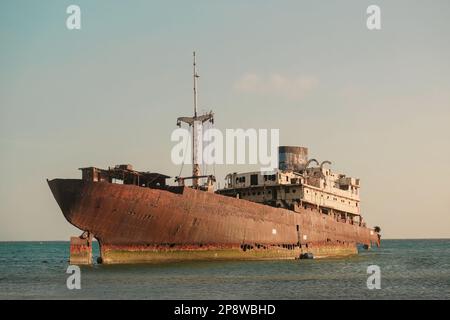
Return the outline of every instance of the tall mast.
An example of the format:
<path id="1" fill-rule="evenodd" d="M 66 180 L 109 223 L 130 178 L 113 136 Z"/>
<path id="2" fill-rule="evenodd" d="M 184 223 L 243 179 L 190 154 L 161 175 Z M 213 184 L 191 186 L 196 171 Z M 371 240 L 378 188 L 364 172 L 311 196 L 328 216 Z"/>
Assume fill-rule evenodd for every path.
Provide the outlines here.
<path id="1" fill-rule="evenodd" d="M 193 80 L 194 102 L 194 110 L 193 129 L 192 154 L 193 172 L 192 170 L 193 182 L 193 187 L 196 188 L 198 187 L 198 178 L 197 178 L 200 174 L 200 167 L 198 163 L 198 143 L 199 135 L 201 135 L 202 123 L 198 123 L 197 116 L 197 80 L 199 76 L 196 69 L 196 55 L 194 50 L 193 55 Z"/>
<path id="2" fill-rule="evenodd" d="M 186 177 L 188 178 L 192 178 L 192 185 L 195 189 L 199 187 L 199 179 L 203 176 L 200 176 L 200 170 L 199 159 L 202 155 L 202 131 L 203 123 L 207 121 L 213 123 L 213 115 L 212 111 L 199 116 L 197 113 L 198 96 L 197 93 L 197 81 L 199 77 L 196 67 L 196 55 L 194 50 L 193 55 L 193 77 L 194 109 L 194 115 L 191 117 L 181 117 L 177 118 L 177 124 L 180 128 L 182 121 L 192 127 L 193 130 L 192 135 L 192 162 L 193 166 L 192 171 L 192 177 Z M 178 177 L 180 181 L 187 178 Z"/>

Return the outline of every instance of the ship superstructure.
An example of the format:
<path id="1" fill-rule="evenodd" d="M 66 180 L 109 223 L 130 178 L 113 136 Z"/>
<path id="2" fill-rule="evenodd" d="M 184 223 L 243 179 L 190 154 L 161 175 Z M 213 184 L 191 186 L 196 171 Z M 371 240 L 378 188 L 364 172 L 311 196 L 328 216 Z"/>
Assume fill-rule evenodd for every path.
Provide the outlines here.
<path id="1" fill-rule="evenodd" d="M 282 146 L 279 149 L 279 168 L 273 172 L 263 172 L 231 173 L 226 176 L 226 185 L 224 189 L 218 191 L 218 193 L 280 208 L 295 210 L 300 207 L 317 209 L 322 213 L 333 217 L 340 221 L 347 221 L 351 223 L 364 224 L 360 211 L 360 198 L 359 193 L 360 183 L 358 178 L 348 177 L 344 174 L 334 172 L 324 165 L 331 165 L 331 161 L 324 161 L 320 163 L 314 159 L 308 160 L 308 149 L 304 147 Z M 314 162 L 317 167 L 311 167 Z"/>

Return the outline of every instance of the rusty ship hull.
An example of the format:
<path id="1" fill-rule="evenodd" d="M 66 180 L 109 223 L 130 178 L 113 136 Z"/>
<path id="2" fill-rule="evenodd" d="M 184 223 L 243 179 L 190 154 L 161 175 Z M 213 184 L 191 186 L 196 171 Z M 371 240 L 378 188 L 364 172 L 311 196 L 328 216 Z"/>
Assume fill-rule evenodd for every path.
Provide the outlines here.
<path id="1" fill-rule="evenodd" d="M 379 235 L 371 229 L 360 225 L 342 222 L 321 213 L 313 208 L 306 209 L 301 207 L 294 211 L 270 206 L 213 193 L 201 191 L 187 187 L 142 188 L 138 186 L 100 182 L 93 182 L 80 179 L 55 179 L 47 182 L 65 217 L 70 223 L 98 240 L 102 263 L 125 263 L 217 259 L 295 259 L 305 252 L 313 253 L 314 257 L 343 256 L 357 253 L 357 244 L 368 246 L 375 244 L 379 245 Z M 75 242 L 71 243 L 71 258 L 80 256 L 79 262 L 91 254 L 90 238 L 84 239 L 74 238 Z"/>

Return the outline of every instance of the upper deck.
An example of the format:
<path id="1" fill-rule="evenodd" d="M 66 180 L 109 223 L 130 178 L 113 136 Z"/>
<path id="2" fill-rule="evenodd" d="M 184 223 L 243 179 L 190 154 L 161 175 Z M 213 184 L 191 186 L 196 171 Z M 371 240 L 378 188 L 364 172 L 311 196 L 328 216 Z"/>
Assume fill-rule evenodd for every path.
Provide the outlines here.
<path id="1" fill-rule="evenodd" d="M 322 212 L 327 213 L 331 210 L 346 213 L 352 215 L 360 215 L 359 179 L 348 177 L 342 174 L 332 172 L 329 168 L 316 167 L 314 168 L 307 168 L 301 172 L 297 172 L 290 170 L 282 170 L 278 169 L 273 172 L 260 172 L 234 173 L 226 175 L 226 185 L 224 189 L 218 191 L 218 193 L 237 197 L 255 202 L 268 204 L 274 206 L 288 208 L 292 208 L 294 204 L 308 204 L 316 207 L 322 209 Z"/>
<path id="2" fill-rule="evenodd" d="M 95 167 L 89 167 L 79 168 L 82 172 L 82 179 L 87 181 L 98 182 L 105 182 L 121 184 L 130 184 L 143 187 L 166 187 L 166 179 L 171 177 L 159 173 L 135 171 L 132 166 L 128 164 L 125 165 L 117 165 L 114 167 L 106 169 L 102 169 Z"/>

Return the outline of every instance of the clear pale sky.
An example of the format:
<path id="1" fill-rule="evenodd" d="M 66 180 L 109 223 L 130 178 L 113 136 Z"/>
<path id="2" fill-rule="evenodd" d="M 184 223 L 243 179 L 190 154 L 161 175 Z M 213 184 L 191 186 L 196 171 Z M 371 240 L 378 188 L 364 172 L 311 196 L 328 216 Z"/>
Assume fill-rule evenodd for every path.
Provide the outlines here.
<path id="1" fill-rule="evenodd" d="M 362 213 L 370 225 L 380 225 L 384 238 L 429 238 L 450 237 L 450 6 L 449 0 L 423 1 L 219 1 L 33 1 L 1 0 L 0 8 L 0 240 L 66 240 L 81 233 L 65 220 L 46 183 L 46 178 L 80 177 L 79 167 L 91 165 L 105 167 L 120 163 L 131 163 L 138 169 L 179 175 L 179 168 L 170 162 L 171 134 L 178 116 L 192 113 L 191 53 L 197 51 L 200 77 L 199 90 L 200 109 L 215 111 L 217 128 L 280 128 L 280 144 L 308 146 L 311 157 L 334 162 L 331 168 L 361 178 Z M 381 6 L 382 30 L 370 32 L 366 27 L 366 9 L 371 3 Z M 82 30 L 70 32 L 66 27 L 66 7 L 74 3 L 81 7 Z M 258 168 L 246 166 L 218 166 L 215 171 L 221 183 L 226 172 L 241 171 Z"/>

